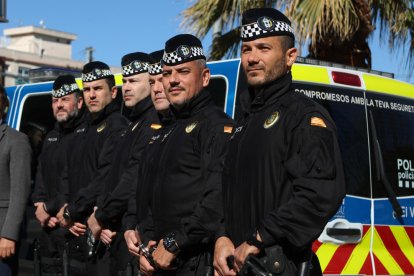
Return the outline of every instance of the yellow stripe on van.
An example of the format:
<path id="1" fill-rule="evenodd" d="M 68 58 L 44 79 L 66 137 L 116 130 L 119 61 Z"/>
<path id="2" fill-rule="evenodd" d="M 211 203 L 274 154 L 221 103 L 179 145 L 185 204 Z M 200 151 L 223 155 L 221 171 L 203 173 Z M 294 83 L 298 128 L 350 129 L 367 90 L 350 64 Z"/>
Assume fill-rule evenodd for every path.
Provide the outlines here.
<path id="1" fill-rule="evenodd" d="M 316 253 L 316 254 L 318 257 L 322 271 L 326 271 L 325 270 L 339 246 L 331 243 L 323 243 L 318 249 Z"/>
<path id="2" fill-rule="evenodd" d="M 397 95 L 402 96 L 414 98 L 414 85 L 413 85 L 395 80 L 368 74 L 363 74 L 363 78 L 365 83 L 366 90 L 371 91 L 381 92 L 389 94 Z"/>
<path id="3" fill-rule="evenodd" d="M 313 82 L 326 84 L 330 84 L 330 81 L 327 68 L 307 65 L 301 64 L 294 64 L 292 70 L 293 79 L 297 81 Z"/>
<path id="4" fill-rule="evenodd" d="M 115 82 L 117 86 L 121 86 L 122 84 L 122 74 L 116 74 L 114 75 L 115 77 Z M 81 90 L 83 89 L 82 79 L 81 78 L 77 78 L 76 81 L 78 85 Z"/>
<path id="5" fill-rule="evenodd" d="M 375 255 L 387 270 L 389 274 L 400 275 L 404 274 L 404 272 L 398 264 L 397 262 L 391 255 L 386 248 L 381 239 L 376 229 L 374 228 L 373 250 L 373 251 Z"/>
<path id="6" fill-rule="evenodd" d="M 371 228 L 370 227 L 364 236 L 361 241 L 354 249 L 343 269 L 341 273 L 342 274 L 359 274 L 360 271 L 369 253 L 370 245 L 371 232 Z"/>
<path id="7" fill-rule="evenodd" d="M 414 267 L 414 257 L 413 259 L 414 253 L 414 247 L 408 235 L 403 226 L 391 226 L 389 227 L 393 234 L 400 248 L 403 253 L 407 258 L 413 267 Z"/>

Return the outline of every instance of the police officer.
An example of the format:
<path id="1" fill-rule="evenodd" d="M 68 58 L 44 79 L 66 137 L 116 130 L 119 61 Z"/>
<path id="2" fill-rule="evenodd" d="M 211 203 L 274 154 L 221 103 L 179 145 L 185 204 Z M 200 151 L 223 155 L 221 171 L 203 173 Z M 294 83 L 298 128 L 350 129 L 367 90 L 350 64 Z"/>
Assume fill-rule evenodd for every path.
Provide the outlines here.
<path id="1" fill-rule="evenodd" d="M 268 250 L 282 249 L 287 260 L 285 273 L 295 274 L 300 264 L 310 260 L 312 243 L 322 231 L 328 220 L 338 209 L 345 192 L 344 177 L 335 126 L 331 117 L 323 107 L 293 90 L 291 68 L 297 56 L 297 51 L 294 47 L 294 36 L 290 21 L 279 11 L 269 8 L 247 10 L 242 17 L 241 36 L 242 40 L 241 57 L 242 65 L 247 77 L 248 89 L 240 96 L 243 113 L 234 130 L 225 164 L 223 176 L 223 189 L 225 220 L 225 229 L 216 241 L 214 262 L 216 272 L 220 275 L 236 275 L 236 272 L 245 272 L 244 264 L 248 255 L 261 257 Z M 234 262 L 228 266 L 230 255 L 234 255 Z M 247 271 L 251 276 L 255 273 Z"/>
<path id="2" fill-rule="evenodd" d="M 163 85 L 175 119 L 174 126 L 151 142 L 160 144 L 159 154 L 152 154 L 148 166 L 147 176 L 143 185 L 148 193 L 149 209 L 146 219 L 140 222 L 138 230 L 140 238 L 143 242 L 148 243 L 148 247 L 157 246 L 152 255 L 152 266 L 143 254 L 140 258 L 140 268 L 143 273 L 161 275 L 207 275 L 212 268 L 211 255 L 214 237 L 221 215 L 216 209 L 220 202 L 222 162 L 225 154 L 232 126 L 232 120 L 215 104 L 206 88 L 210 79 L 210 72 L 207 67 L 200 39 L 188 34 L 174 36 L 166 42 L 163 60 Z"/>
<path id="3" fill-rule="evenodd" d="M 40 252 L 42 273 L 58 273 L 62 274 L 63 265 L 62 260 L 65 239 L 65 235 L 69 234 L 67 230 L 58 227 L 58 222 L 56 215 L 60 208 L 67 200 L 58 192 L 61 179 L 61 174 L 64 168 L 66 161 L 66 152 L 68 149 L 68 142 L 74 131 L 84 122 L 83 101 L 80 91 L 75 79 L 72 75 L 61 75 L 54 81 L 52 93 L 52 107 L 53 113 L 56 123 L 54 127 L 46 136 L 44 140 L 41 153 L 38 159 L 37 169 L 34 192 L 31 199 L 36 207 L 35 215 L 43 229 L 40 239 Z"/>
<path id="4" fill-rule="evenodd" d="M 130 253 L 135 256 L 139 256 L 139 238 L 136 229 L 140 216 L 136 213 L 141 211 L 140 206 L 146 207 L 145 201 L 146 202 L 148 193 L 142 190 L 142 185 L 139 185 L 144 182 L 145 172 L 147 169 L 148 160 L 150 160 L 152 155 L 157 153 L 158 148 L 158 144 L 154 145 L 153 140 L 164 132 L 168 130 L 172 120 L 169 114 L 169 103 L 166 97 L 162 81 L 162 68 L 161 61 L 163 56 L 164 50 L 158 50 L 150 54 L 151 61 L 149 65 L 149 82 L 151 93 L 151 98 L 154 106 L 158 113 L 159 120 L 163 129 L 158 129 L 147 143 L 138 166 L 134 168 L 133 173 L 127 178 L 123 177 L 123 181 L 127 181 L 131 183 L 133 188 L 129 194 L 128 208 L 123 220 L 125 232 L 124 236 Z"/>
<path id="5" fill-rule="evenodd" d="M 121 228 L 122 224 L 122 218 L 126 210 L 131 188 L 131 183 L 136 178 L 137 170 L 135 166 L 135 159 L 129 164 L 132 155 L 136 156 L 138 160 L 144 147 L 155 129 L 159 128 L 159 120 L 151 100 L 150 94 L 149 75 L 148 73 L 150 58 L 148 54 L 140 52 L 125 55 L 122 59 L 122 82 L 123 80 L 122 91 L 125 105 L 133 111 L 129 115 L 131 122 L 123 132 L 119 134 L 112 157 L 107 157 L 111 164 L 110 172 L 103 181 L 95 184 L 104 186 L 103 192 L 100 196 L 96 203 L 97 209 L 88 219 L 88 225 L 95 237 L 100 239 L 104 244 L 111 244 L 110 248 L 106 253 L 112 262 L 110 275 L 114 275 L 120 271 L 126 271 L 127 265 L 131 258 L 128 252 Z M 97 189 L 100 187 L 91 187 L 91 189 Z"/>
<path id="6" fill-rule="evenodd" d="M 93 211 L 93 207 L 98 196 L 101 192 L 102 187 L 91 191 L 87 189 L 89 185 L 94 186 L 93 181 L 101 182 L 107 174 L 110 168 L 107 158 L 113 151 L 116 139 L 128 124 L 128 120 L 121 115 L 119 106 L 115 100 L 117 93 L 114 76 L 108 66 L 102 62 L 96 61 L 85 64 L 82 75 L 84 101 L 89 111 L 86 127 L 77 131 L 70 143 L 70 149 L 68 153 L 67 164 L 64 175 L 68 183 L 68 203 L 61 208 L 57 216 L 62 226 L 68 227 L 75 237 L 68 241 L 71 269 L 91 275 L 96 273 L 93 259 L 87 259 L 92 256 L 91 246 L 87 242 L 87 237 L 83 236 L 86 231 L 86 219 Z M 85 260 L 89 261 L 85 270 Z"/>

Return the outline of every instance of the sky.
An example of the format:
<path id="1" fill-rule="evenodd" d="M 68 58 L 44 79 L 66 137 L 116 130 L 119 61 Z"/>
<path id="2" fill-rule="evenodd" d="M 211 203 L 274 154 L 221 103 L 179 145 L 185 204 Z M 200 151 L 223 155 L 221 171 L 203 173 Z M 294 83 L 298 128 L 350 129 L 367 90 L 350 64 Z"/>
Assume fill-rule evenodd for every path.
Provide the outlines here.
<path id="1" fill-rule="evenodd" d="M 40 26 L 42 21 L 46 28 L 67 32 L 77 35 L 77 39 L 72 42 L 72 59 L 86 61 L 86 47 L 94 47 L 93 57 L 110 65 L 119 67 L 122 56 L 128 53 L 139 51 L 149 53 L 163 48 L 165 41 L 177 34 L 189 32 L 180 26 L 182 18 L 179 14 L 194 2 L 190 0 L 75 0 L 68 1 L 59 0 L 7 0 L 7 15 L 8 23 L 0 23 L 0 36 L 3 36 L 3 29 L 31 25 Z M 396 79 L 414 83 L 414 75 L 407 79 L 409 75 L 408 68 L 404 67 L 405 63 L 401 51 L 395 54 L 391 54 L 386 44 L 379 43 L 377 30 L 369 41 L 372 53 L 372 69 L 394 73 Z M 205 49 L 209 48 L 212 38 L 208 36 L 202 40 Z"/>

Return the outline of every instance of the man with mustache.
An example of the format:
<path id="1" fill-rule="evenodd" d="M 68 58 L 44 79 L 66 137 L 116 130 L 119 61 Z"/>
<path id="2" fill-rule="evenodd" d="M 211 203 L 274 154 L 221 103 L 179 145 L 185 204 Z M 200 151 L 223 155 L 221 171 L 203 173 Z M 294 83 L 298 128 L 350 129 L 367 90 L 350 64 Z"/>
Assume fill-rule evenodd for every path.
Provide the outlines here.
<path id="1" fill-rule="evenodd" d="M 157 154 L 151 154 L 151 159 L 146 162 L 146 176 L 142 185 L 147 194 L 148 211 L 145 219 L 139 222 L 138 231 L 140 239 L 152 253 L 152 261 L 141 254 L 140 265 L 141 272 L 148 275 L 206 275 L 211 272 L 212 266 L 211 254 L 213 249 L 214 238 L 221 216 L 219 205 L 221 200 L 221 180 L 222 164 L 229 140 L 233 122 L 213 101 L 207 88 L 210 78 L 210 71 L 206 65 L 206 60 L 200 40 L 193 35 L 183 34 L 169 39 L 165 45 L 163 60 L 163 75 L 162 80 L 166 95 L 170 103 L 170 107 L 175 119 L 174 123 L 160 135 L 154 138 L 151 142 L 159 147 Z"/>
<path id="2" fill-rule="evenodd" d="M 96 201 L 103 188 L 100 184 L 96 186 L 100 189 L 88 189 L 103 180 L 110 168 L 110 163 L 106 159 L 113 153 L 115 144 L 120 134 L 128 124 L 128 120 L 120 114 L 120 107 L 116 101 L 117 89 L 115 85 L 115 79 L 108 65 L 99 61 L 94 61 L 84 65 L 82 73 L 83 93 L 85 103 L 89 112 L 86 121 L 86 127 L 77 131 L 70 143 L 70 148 L 67 154 L 67 164 L 63 173 L 63 179 L 68 183 L 62 186 L 67 187 L 67 203 L 62 207 L 57 215 L 61 226 L 68 228 L 73 235 L 68 239 L 69 263 L 69 272 L 76 275 L 98 275 L 92 244 L 91 235 L 85 236 L 86 228 L 86 219 L 93 211 L 93 205 L 83 204 L 85 198 Z M 85 192 L 92 193 L 85 196 Z"/>
<path id="3" fill-rule="evenodd" d="M 285 267 L 286 271 L 276 271 L 283 275 L 296 275 L 299 265 L 310 261 L 312 242 L 319 236 L 328 220 L 337 210 L 345 194 L 344 175 L 335 126 L 329 114 L 323 107 L 293 90 L 291 69 L 298 53 L 294 45 L 294 35 L 289 19 L 279 11 L 269 8 L 248 10 L 242 15 L 241 40 L 241 62 L 247 77 L 248 89 L 240 96 L 243 113 L 235 128 L 225 162 L 225 169 L 223 175 L 223 188 L 225 224 L 216 242 L 214 260 L 216 275 L 235 275 L 242 270 L 248 256 L 264 257 L 268 252 L 283 252 L 282 257 L 268 262 L 273 271 Z M 243 275 L 254 275 L 253 271 L 246 270 Z M 234 263 L 229 257 L 234 256 Z M 280 267 L 272 266 L 277 263 Z"/>
<path id="4" fill-rule="evenodd" d="M 59 191 L 59 185 L 61 181 L 61 174 L 64 168 L 66 161 L 66 152 L 68 149 L 68 142 L 74 131 L 84 123 L 83 100 L 81 93 L 75 79 L 72 75 L 61 75 L 53 82 L 52 99 L 52 106 L 53 114 L 56 120 L 55 127 L 46 136 L 44 140 L 41 153 L 38 159 L 37 169 L 34 192 L 31 199 L 36 207 L 35 215 L 43 230 L 39 240 L 39 248 L 41 267 L 43 273 L 63 273 L 63 265 L 62 260 L 65 240 L 65 236 L 69 232 L 65 229 L 58 227 L 58 222 L 56 215 L 60 208 L 65 203 L 65 199 Z"/>

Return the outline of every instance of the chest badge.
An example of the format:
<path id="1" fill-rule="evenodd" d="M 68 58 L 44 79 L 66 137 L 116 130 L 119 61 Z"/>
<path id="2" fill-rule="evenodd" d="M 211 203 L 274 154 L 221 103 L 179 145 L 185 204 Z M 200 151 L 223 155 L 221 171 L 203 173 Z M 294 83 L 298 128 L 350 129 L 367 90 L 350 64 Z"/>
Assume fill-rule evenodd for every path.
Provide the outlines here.
<path id="1" fill-rule="evenodd" d="M 198 121 L 194 122 L 189 125 L 185 128 L 186 133 L 191 133 L 198 124 Z"/>
<path id="2" fill-rule="evenodd" d="M 98 133 L 103 131 L 106 127 L 106 122 L 102 123 L 99 127 L 98 125 L 97 131 Z"/>
<path id="3" fill-rule="evenodd" d="M 263 127 L 266 129 L 267 129 L 271 127 L 276 124 L 279 119 L 280 115 L 281 114 L 277 111 L 273 113 L 265 120 Z"/>

